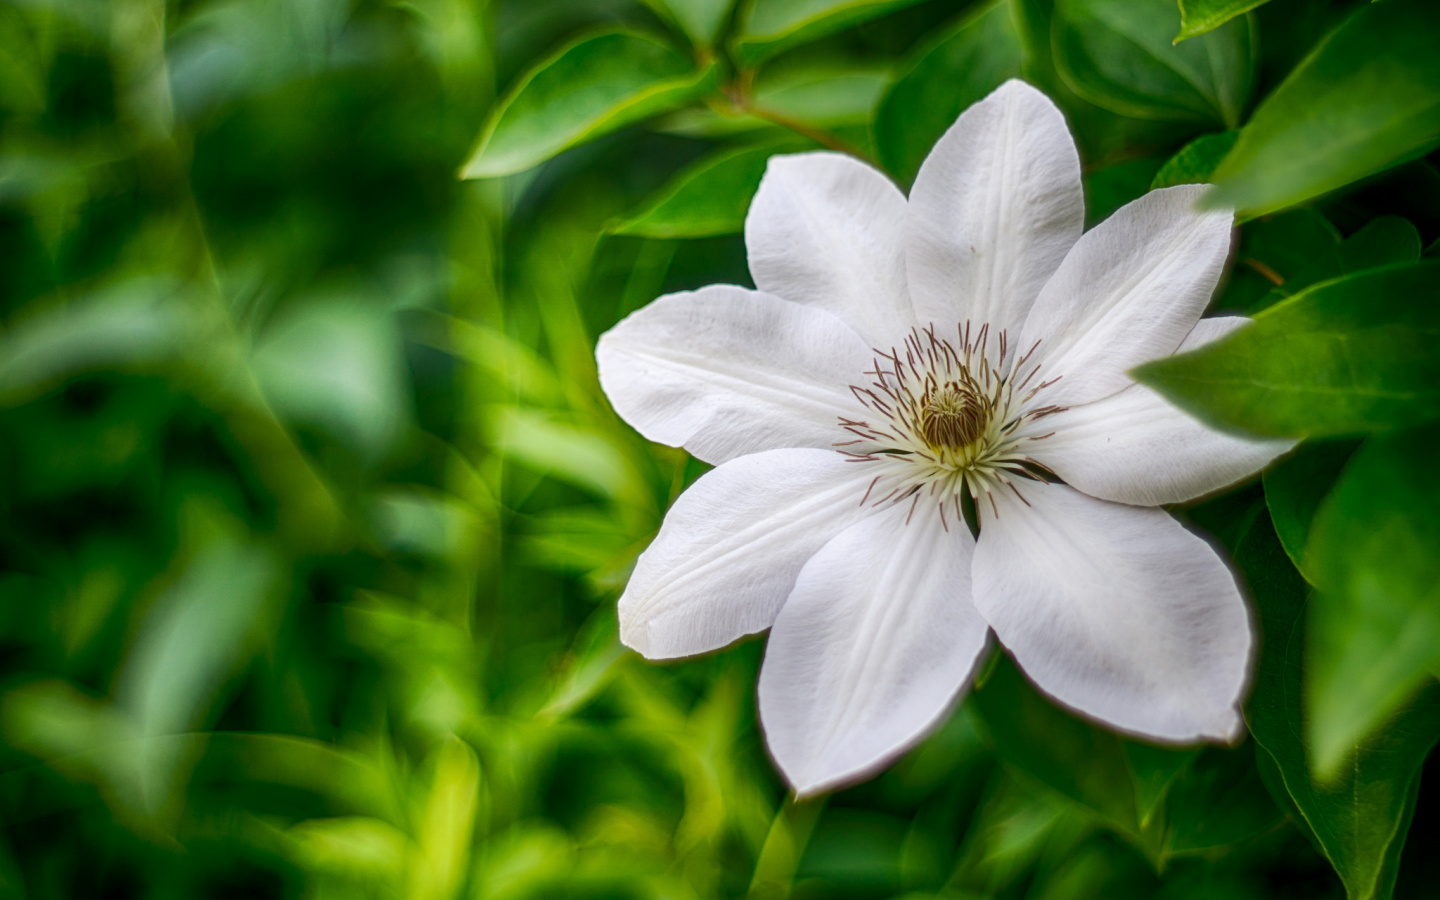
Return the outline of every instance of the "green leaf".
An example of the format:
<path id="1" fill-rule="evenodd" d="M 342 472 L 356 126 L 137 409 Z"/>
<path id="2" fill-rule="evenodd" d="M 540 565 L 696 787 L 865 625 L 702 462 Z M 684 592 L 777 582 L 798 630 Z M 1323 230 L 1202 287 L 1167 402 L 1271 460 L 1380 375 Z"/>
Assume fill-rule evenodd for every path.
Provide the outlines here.
<path id="1" fill-rule="evenodd" d="M 1253 737 L 1268 753 L 1303 822 L 1344 883 L 1350 900 L 1388 897 L 1412 812 L 1421 765 L 1440 734 L 1440 689 L 1428 688 L 1413 704 L 1393 718 L 1386 729 L 1360 744 L 1350 765 L 1332 782 L 1315 782 L 1307 764 L 1301 703 L 1306 583 L 1294 569 L 1266 519 L 1262 515 L 1243 539 L 1235 558 L 1251 590 L 1259 615 L 1261 652 L 1246 716 Z"/>
<path id="2" fill-rule="evenodd" d="M 1156 857 L 1159 850 L 1160 823 L 1153 818 L 1142 825 L 1137 803 L 1136 780 L 1121 737 L 1066 713 L 1034 689 L 1007 655 L 1002 654 L 982 687 L 973 694 L 975 704 L 1001 759 L 1079 805 Z"/>
<path id="3" fill-rule="evenodd" d="M 1276 533 L 1297 569 L 1313 584 L 1317 581 L 1314 572 L 1306 563 L 1305 550 L 1315 515 L 1360 442 L 1351 439 L 1324 441 L 1307 441 L 1295 451 L 1266 470 L 1263 476 L 1265 498 Z"/>
<path id="4" fill-rule="evenodd" d="M 1317 47 L 1257 109 L 1230 153 L 1215 174 L 1218 189 L 1209 196 L 1211 204 L 1233 206 L 1244 216 L 1254 216 L 1294 205 L 1419 155 L 1440 142 L 1440 53 L 1435 53 L 1435 35 L 1440 32 L 1440 6 L 1428 0 L 1388 0 L 1382 3 L 1366 4 Z"/>
<path id="5" fill-rule="evenodd" d="M 1200 751 L 1196 749 L 1175 749 L 1157 746 L 1132 740 L 1124 740 L 1122 746 L 1126 762 L 1132 777 L 1136 801 L 1136 808 L 1141 824 L 1147 824 L 1152 816 L 1160 807 L 1173 783 L 1195 759 Z"/>
<path id="6" fill-rule="evenodd" d="M 1219 427 L 1264 435 L 1297 437 L 1364 432 L 1414 423 L 1440 415 L 1440 355 L 1433 351 L 1440 337 L 1440 304 L 1431 302 L 1440 290 L 1440 263 L 1426 263 L 1377 269 L 1317 285 L 1259 314 L 1252 324 L 1205 348 L 1148 363 L 1134 370 L 1136 377 L 1194 414 Z"/>
<path id="7" fill-rule="evenodd" d="M 1316 517 L 1306 556 L 1319 584 L 1310 636 L 1309 731 L 1316 775 L 1333 778 L 1357 742 L 1372 731 L 1421 685 L 1431 681 L 1430 673 L 1440 661 L 1440 475 L 1434 470 L 1440 423 L 1433 423 L 1373 437 L 1357 452 Z"/>
<path id="8" fill-rule="evenodd" d="M 1010 0 L 1003 0 L 962 16 L 958 23 L 916 52 L 882 99 L 875 119 L 876 148 L 882 165 L 903 183 L 910 183 L 934 144 L 966 108 L 988 95 L 1008 79 L 1021 76 L 1024 49 L 1015 25 Z"/>
<path id="9" fill-rule="evenodd" d="M 913 4 L 920 0 L 751 0 L 744 13 L 740 32 L 732 44 L 737 60 L 743 65 L 753 65 L 789 47 L 810 41 Z"/>
<path id="10" fill-rule="evenodd" d="M 758 146 L 725 149 L 705 157 L 678 173 L 636 213 L 610 223 L 606 229 L 612 233 L 664 239 L 707 237 L 742 232 L 749 205 L 757 190 L 771 155 L 816 147 L 815 143 L 802 139 L 789 139 Z"/>
<path id="11" fill-rule="evenodd" d="M 733 0 L 644 0 L 665 18 L 674 22 L 697 47 L 709 48 L 715 43 L 733 5 Z"/>
<path id="12" fill-rule="evenodd" d="M 1337 229 L 1321 214 L 1311 209 L 1298 209 L 1247 223 L 1243 226 L 1236 267 L 1222 304 L 1252 313 L 1266 308 L 1320 281 L 1339 277 L 1345 273 L 1337 252 L 1342 238 Z"/>
<path id="13" fill-rule="evenodd" d="M 251 365 L 268 401 L 285 417 L 323 427 L 356 448 L 365 459 L 376 462 L 394 448 L 411 421 L 407 372 L 402 345 L 391 315 L 373 303 L 325 300 L 312 302 L 284 316 L 268 330 L 252 356 Z"/>
<path id="14" fill-rule="evenodd" d="M 1368 223 L 1348 238 L 1338 249 L 1339 261 L 1346 272 L 1356 272 L 1395 264 L 1416 263 L 1421 257 L 1421 237 L 1414 225 L 1404 218 L 1396 216 L 1380 216 Z"/>
<path id="15" fill-rule="evenodd" d="M 1232 128 L 1239 126 L 1254 78 L 1254 52 L 1249 21 L 1233 21 L 1195 40 L 1177 46 L 1171 41 L 1178 21 L 1172 0 L 1057 0 L 1051 33 L 1054 60 L 1061 77 L 1083 99 L 1120 114 L 1144 119 L 1211 124 Z"/>
<path id="16" fill-rule="evenodd" d="M 1176 43 L 1209 32 L 1236 17 L 1269 1 L 1267 0 L 1178 0 L 1181 16 L 1181 29 L 1175 39 Z"/>
<path id="17" fill-rule="evenodd" d="M 869 125 L 878 102 L 889 81 L 888 71 L 880 68 L 851 67 L 837 68 L 832 62 L 763 73 L 755 83 L 751 103 L 756 109 L 807 125 L 832 129 L 847 125 Z M 781 130 L 771 118 L 742 111 L 702 107 L 677 111 L 655 123 L 658 130 L 694 137 L 715 137 L 765 129 L 788 135 L 794 132 Z"/>
<path id="18" fill-rule="evenodd" d="M 1170 828 L 1167 844 L 1171 853 L 1194 853 L 1234 844 L 1267 830 L 1278 823 L 1284 814 L 1267 794 L 1251 748 L 1225 749 L 1211 747 L 1199 752 L 1195 762 L 1186 768 L 1171 788 L 1167 809 Z"/>
<path id="19" fill-rule="evenodd" d="M 481 178 L 508 175 L 526 170 L 569 148 L 639 120 L 674 109 L 704 93 L 714 84 L 714 65 L 696 67 L 686 54 L 652 37 L 628 30 L 611 30 L 576 39 L 530 69 L 492 110 L 475 151 L 462 170 L 462 178 Z"/>
<path id="20" fill-rule="evenodd" d="M 1185 184 L 1203 184 L 1209 182 L 1217 165 L 1230 150 L 1238 137 L 1239 131 L 1228 131 L 1219 133 L 1203 135 L 1187 144 L 1160 168 L 1151 183 L 1151 190 Z"/>

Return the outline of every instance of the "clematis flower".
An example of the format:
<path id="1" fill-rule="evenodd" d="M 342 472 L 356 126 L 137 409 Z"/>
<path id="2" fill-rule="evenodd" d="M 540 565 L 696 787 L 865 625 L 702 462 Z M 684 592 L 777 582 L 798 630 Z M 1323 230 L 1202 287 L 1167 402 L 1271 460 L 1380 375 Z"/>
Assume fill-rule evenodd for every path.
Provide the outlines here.
<path id="1" fill-rule="evenodd" d="M 1012 80 L 962 114 L 923 163 L 908 199 L 883 174 L 850 156 L 821 152 L 772 158 L 745 222 L 747 257 L 757 291 L 723 284 L 661 297 L 602 335 L 597 352 L 602 386 L 619 414 L 644 435 L 716 465 L 676 501 L 618 603 L 622 642 L 654 660 L 700 654 L 770 628 L 758 690 L 761 721 L 771 755 L 799 795 L 828 790 L 872 773 L 929 733 L 964 692 L 993 632 L 1031 680 L 1052 699 L 1120 730 L 1164 742 L 1234 739 L 1253 641 L 1249 616 L 1233 574 L 1213 549 L 1158 507 L 1213 492 L 1255 472 L 1292 445 L 1216 433 L 1126 375 L 1137 364 L 1211 342 L 1246 322 L 1240 318 L 1202 318 L 1230 249 L 1232 214 L 1198 210 L 1199 185 L 1153 190 L 1084 234 L 1080 161 L 1061 113 L 1041 92 Z M 963 515 L 967 494 L 974 506 L 976 538 Z"/>

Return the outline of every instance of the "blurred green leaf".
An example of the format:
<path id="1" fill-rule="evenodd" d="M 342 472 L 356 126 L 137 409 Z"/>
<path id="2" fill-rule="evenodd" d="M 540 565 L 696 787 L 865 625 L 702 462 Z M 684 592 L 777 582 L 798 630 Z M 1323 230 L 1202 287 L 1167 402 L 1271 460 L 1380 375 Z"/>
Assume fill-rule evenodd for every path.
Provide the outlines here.
<path id="1" fill-rule="evenodd" d="M 1187 144 L 1161 167 L 1152 180 L 1151 190 L 1183 184 L 1201 184 L 1209 182 L 1216 167 L 1233 146 L 1238 136 L 1238 131 L 1228 131 L 1219 133 L 1203 135 Z"/>
<path id="2" fill-rule="evenodd" d="M 1323 441 L 1307 441 L 1290 454 L 1265 470 L 1263 479 L 1266 502 L 1275 531 L 1295 566 L 1312 585 L 1316 583 L 1315 568 L 1307 563 L 1306 548 L 1315 515 L 1359 444 L 1358 440 L 1343 439 Z"/>
<path id="3" fill-rule="evenodd" d="M 1440 306 L 1418 300 L 1440 291 L 1440 264 L 1426 263 L 1373 270 L 1316 286 L 1258 315 L 1252 324 L 1208 347 L 1137 367 L 1136 376 L 1184 408 L 1221 427 L 1267 435 L 1304 436 L 1370 431 L 1412 423 L 1440 415 L 1440 358 L 1432 351 L 1440 334 Z"/>
<path id="4" fill-rule="evenodd" d="M 771 156 L 817 146 L 801 138 L 752 147 L 732 148 L 705 157 L 678 173 L 637 212 L 606 226 L 611 233 L 665 239 L 702 237 L 738 233 L 743 230 L 746 214 Z"/>
<path id="5" fill-rule="evenodd" d="M 1313 769 L 1322 780 L 1334 778 L 1354 747 L 1390 716 L 1421 685 L 1432 681 L 1430 673 L 1440 661 L 1440 510 L 1440 482 L 1433 470 L 1440 425 L 1432 424 L 1376 436 L 1358 451 L 1316 516 L 1306 555 L 1319 587 L 1311 620 L 1308 693 L 1309 739 Z"/>
<path id="6" fill-rule="evenodd" d="M 1250 25 L 1246 20 L 1233 21 L 1197 39 L 1176 46 L 1172 40 L 1177 24 L 1176 8 L 1170 0 L 1057 0 L 1051 28 L 1055 65 L 1069 87 L 1089 102 L 1124 115 L 1142 118 L 1237 127 L 1242 119 L 1254 80 L 1254 53 Z"/>
<path id="7" fill-rule="evenodd" d="M 641 503 L 647 492 L 644 484 L 629 461 L 612 442 L 592 430 L 558 421 L 541 411 L 520 407 L 504 407 L 495 412 L 491 421 L 497 448 L 506 455 L 542 473 L 550 473 L 563 480 L 605 496 Z"/>
<path id="8" fill-rule="evenodd" d="M 751 66 L 789 47 L 804 43 L 919 2 L 919 0 L 749 0 L 742 16 L 739 32 L 732 43 L 738 61 L 743 65 Z"/>
<path id="9" fill-rule="evenodd" d="M 734 4 L 734 0 L 646 0 L 666 17 L 674 21 L 697 47 L 710 47 L 716 42 Z"/>
<path id="10" fill-rule="evenodd" d="M 1421 154 L 1440 142 L 1440 56 L 1434 52 L 1433 34 L 1440 32 L 1440 7 L 1426 0 L 1392 0 L 1365 5 L 1326 39 L 1259 105 L 1236 144 L 1214 175 L 1218 186 L 1207 202 L 1235 207 L 1243 216 L 1254 216 L 1294 205 Z"/>
<path id="11" fill-rule="evenodd" d="M 881 164 L 904 184 L 912 182 L 923 160 L 940 137 L 966 108 L 985 97 L 1008 79 L 1021 76 L 1024 49 L 1014 23 L 1010 0 L 1001 0 L 965 13 L 956 24 L 913 53 L 878 105 L 874 127 L 876 146 Z"/>
<path id="12" fill-rule="evenodd" d="M 705 93 L 713 85 L 714 65 L 697 67 L 686 55 L 652 37 L 629 30 L 611 30 L 576 39 L 530 69 L 492 110 L 473 154 L 462 170 L 463 178 L 486 178 L 517 173 L 529 169 L 570 147 L 639 120 L 673 109 Z"/>
<path id="13" fill-rule="evenodd" d="M 121 283 L 78 300 L 36 311 L 0 332 L 0 399 L 9 404 L 20 402 L 68 377 L 100 369 L 128 367 L 152 367 L 182 360 L 203 335 L 202 320 L 193 312 L 194 302 L 185 296 L 184 289 L 172 283 L 146 280 Z"/>
<path id="14" fill-rule="evenodd" d="M 407 378 L 398 334 L 390 314 L 370 304 L 345 300 L 316 300 L 304 305 L 268 328 L 253 354 L 251 365 L 269 402 L 285 417 L 325 427 L 355 446 L 368 461 L 377 461 L 393 450 L 410 420 Z"/>
<path id="15" fill-rule="evenodd" d="M 1181 16 L 1181 29 L 1175 39 L 1176 43 L 1209 32 L 1236 17 L 1269 1 L 1267 0 L 1178 0 Z"/>
<path id="16" fill-rule="evenodd" d="M 1352 762 L 1330 781 L 1317 782 L 1310 773 L 1303 736 L 1306 730 L 1301 708 L 1306 584 L 1290 563 L 1266 517 L 1261 516 L 1243 539 L 1235 557 L 1257 603 L 1262 635 L 1261 654 L 1245 715 L 1253 736 L 1274 761 L 1285 786 L 1309 830 L 1345 884 L 1350 900 L 1389 898 L 1413 811 L 1420 766 L 1440 735 L 1440 689 L 1430 688 L 1389 723 L 1388 729 L 1356 745 Z"/>

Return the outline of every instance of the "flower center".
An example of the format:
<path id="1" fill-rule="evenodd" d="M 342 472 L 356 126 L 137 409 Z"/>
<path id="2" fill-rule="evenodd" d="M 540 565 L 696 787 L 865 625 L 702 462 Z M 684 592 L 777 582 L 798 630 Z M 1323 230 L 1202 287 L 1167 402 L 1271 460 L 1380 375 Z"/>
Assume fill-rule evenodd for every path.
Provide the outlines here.
<path id="1" fill-rule="evenodd" d="M 998 515 L 991 492 L 1005 486 L 1015 491 L 1013 478 L 1034 478 L 1041 467 L 1029 455 L 1025 444 L 1050 436 L 1030 434 L 1024 425 L 1061 410 L 1058 406 L 1037 404 L 1036 397 L 1059 378 L 1039 379 L 1040 365 L 1032 361 L 1039 342 L 1016 359 L 1010 349 L 1005 331 L 992 336 L 987 325 L 975 330 L 967 322 L 958 326 L 954 341 L 940 337 L 933 327 L 912 330 L 900 349 L 878 350 L 868 383 L 850 386 L 853 394 L 873 416 L 862 421 L 841 418 L 840 425 L 853 438 L 835 445 L 855 461 L 875 466 L 877 473 L 861 503 L 912 502 L 912 510 L 924 496 L 939 502 L 943 524 L 950 505 L 958 523 L 961 519 L 960 493 L 965 490 L 978 502 L 984 494 Z"/>
<path id="2" fill-rule="evenodd" d="M 971 446 L 980 440 L 989 424 L 991 410 L 976 392 L 962 384 L 952 381 L 930 391 L 924 399 L 919 418 L 919 428 L 930 447 L 938 451 L 942 448 L 958 449 Z"/>

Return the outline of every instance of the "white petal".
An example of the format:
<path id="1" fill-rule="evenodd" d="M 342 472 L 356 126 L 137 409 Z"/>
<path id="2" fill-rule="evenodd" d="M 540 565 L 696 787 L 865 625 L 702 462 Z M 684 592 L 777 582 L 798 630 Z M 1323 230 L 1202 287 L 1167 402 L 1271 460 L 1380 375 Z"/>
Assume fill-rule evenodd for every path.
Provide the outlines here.
<path id="1" fill-rule="evenodd" d="M 707 652 L 770 626 L 805 563 L 838 532 L 873 511 L 861 504 L 872 476 L 864 463 L 849 462 L 839 452 L 789 448 L 740 457 L 704 475 L 679 497 L 668 513 L 655 540 L 640 557 L 618 608 L 622 642 L 654 660 Z"/>
<path id="2" fill-rule="evenodd" d="M 993 336 L 1007 329 L 1012 345 L 1037 295 L 1080 235 L 1083 227 L 1083 201 L 1079 158 L 1062 114 L 1047 97 L 1024 83 L 1013 79 L 964 112 L 939 141 L 920 169 L 910 195 L 907 237 L 907 279 L 920 323 L 934 323 L 943 334 L 968 319 L 977 328 L 989 322 Z"/>
<path id="3" fill-rule="evenodd" d="M 618 413 L 649 440 L 684 448 L 706 462 L 717 464 L 745 454 L 785 447 L 827 447 L 848 437 L 838 425 L 838 417 L 863 418 L 864 412 L 847 387 L 862 382 L 874 355 L 856 333 L 830 313 L 734 286 L 714 285 L 698 291 L 665 295 L 623 320 L 598 340 L 597 353 L 600 383 Z"/>
<path id="4" fill-rule="evenodd" d="M 1130 385 L 1128 370 L 1145 361 L 1173 353 L 1198 320 L 1210 300 L 1229 251 L 1233 216 L 1229 210 L 1197 211 L 1194 205 L 1207 186 L 1183 185 L 1150 192 L 1122 208 L 1086 234 L 1077 243 L 1039 295 L 1016 345 L 1027 349 L 1040 340 L 1037 356 L 1044 379 L 1061 378 L 1041 395 L 1045 404 L 1072 406 L 1100 399 Z"/>
<path id="5" fill-rule="evenodd" d="M 1246 681 L 1252 641 L 1247 611 L 1231 572 L 1207 543 L 1189 532 L 1162 510 L 1122 505 L 1088 497 L 1065 486 L 1026 481 L 1017 485 L 1029 506 L 1008 491 L 997 493 L 998 515 L 980 503 L 982 523 L 973 568 L 975 605 L 1025 672 L 1041 689 L 1066 705 L 1120 729 L 1164 741 L 1232 740 L 1242 728 L 1238 705 Z"/>
<path id="6" fill-rule="evenodd" d="M 970 601 L 970 571 L 974 542 L 967 528 L 952 523 L 946 532 L 932 502 L 914 508 L 904 502 L 864 519 L 839 534 L 808 562 L 772 628 L 759 681 L 760 716 L 772 756 L 799 795 L 812 794 L 866 776 L 920 740 L 945 714 L 970 676 L 989 629 Z"/>
<path id="7" fill-rule="evenodd" d="M 759 290 L 791 301 L 819 306 L 846 320 L 872 346 L 897 346 L 915 322 L 905 284 L 904 234 L 906 199 L 885 175 L 855 158 L 839 153 L 817 152 L 772 157 L 745 221 L 745 237 L 750 271 Z"/>
<path id="8" fill-rule="evenodd" d="M 1115 394 L 1038 420 L 1030 427 L 1038 433 L 1055 432 L 1031 445 L 1030 455 L 1073 487 L 1097 498 L 1145 506 L 1182 502 L 1213 492 L 1252 475 L 1294 446 L 1295 441 L 1249 438 L 1216 431 L 1141 384 L 1133 384 Z M 1201 319 L 1176 352 L 1193 350 L 1249 322 L 1243 316 Z"/>

